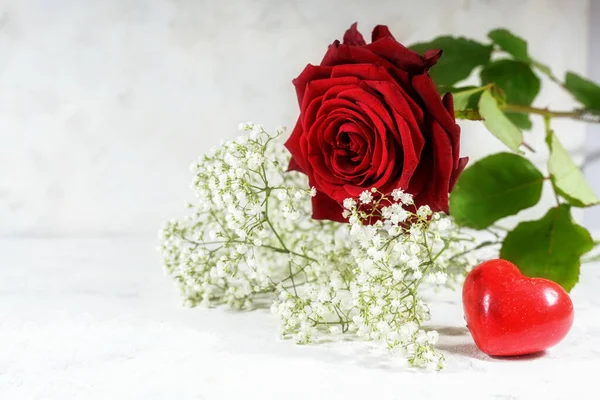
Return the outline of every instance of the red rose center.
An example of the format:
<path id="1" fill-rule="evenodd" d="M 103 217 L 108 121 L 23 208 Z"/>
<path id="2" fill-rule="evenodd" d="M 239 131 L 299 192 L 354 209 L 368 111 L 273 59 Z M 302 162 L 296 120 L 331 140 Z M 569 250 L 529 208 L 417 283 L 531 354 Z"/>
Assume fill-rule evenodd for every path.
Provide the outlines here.
<path id="1" fill-rule="evenodd" d="M 331 156 L 331 163 L 335 174 L 346 179 L 351 178 L 358 178 L 369 163 L 366 157 L 369 149 L 369 143 L 367 135 L 361 127 L 352 122 L 344 122 L 339 128 L 334 143 L 334 147 Z"/>

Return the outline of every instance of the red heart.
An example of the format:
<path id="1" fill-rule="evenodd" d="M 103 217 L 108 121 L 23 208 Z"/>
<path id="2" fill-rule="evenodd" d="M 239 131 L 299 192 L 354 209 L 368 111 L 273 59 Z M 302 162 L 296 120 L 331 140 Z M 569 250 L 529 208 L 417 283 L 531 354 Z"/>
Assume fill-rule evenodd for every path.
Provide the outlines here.
<path id="1" fill-rule="evenodd" d="M 483 352 L 493 356 L 512 356 L 529 354 L 539 352 L 557 344 L 564 338 L 572 326 L 574 314 L 572 301 L 566 291 L 556 283 L 542 278 L 530 278 L 523 276 L 515 265 L 503 259 L 494 259 L 480 264 L 468 274 L 463 287 L 463 307 L 468 327 L 476 344 Z"/>

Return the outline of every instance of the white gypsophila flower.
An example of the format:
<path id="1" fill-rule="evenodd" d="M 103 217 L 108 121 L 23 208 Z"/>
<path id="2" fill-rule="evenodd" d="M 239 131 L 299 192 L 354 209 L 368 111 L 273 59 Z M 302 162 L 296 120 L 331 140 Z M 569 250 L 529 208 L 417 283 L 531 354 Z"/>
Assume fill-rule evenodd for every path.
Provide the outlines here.
<path id="1" fill-rule="evenodd" d="M 160 250 L 164 269 L 173 279 L 189 306 L 207 306 L 224 305 L 237 309 L 246 309 L 263 305 L 266 298 L 271 300 L 271 312 L 279 319 L 281 336 L 303 343 L 308 343 L 323 335 L 352 333 L 361 338 L 380 341 L 391 349 L 397 348 L 406 354 L 411 365 L 428 368 L 440 368 L 443 358 L 434 347 L 438 339 L 437 333 L 425 330 L 423 325 L 429 317 L 429 309 L 420 297 L 422 285 L 452 285 L 477 261 L 464 245 L 464 238 L 449 219 L 422 206 L 415 214 L 412 196 L 400 189 L 393 190 L 389 198 L 375 188 L 363 192 L 358 199 L 362 204 L 370 204 L 369 211 L 359 209 L 356 199 L 346 199 L 343 204 L 349 224 L 312 220 L 311 198 L 317 193 L 301 173 L 287 171 L 289 156 L 279 140 L 282 129 L 272 136 L 260 125 L 245 123 L 239 125 L 242 135 L 219 146 L 193 164 L 193 189 L 198 200 L 190 206 L 190 217 L 167 222 L 160 233 Z"/>
<path id="2" fill-rule="evenodd" d="M 414 204 L 413 195 L 409 193 L 404 193 L 400 195 L 400 197 L 401 203 L 405 205 L 412 205 Z"/>
<path id="3" fill-rule="evenodd" d="M 418 217 L 423 219 L 429 217 L 432 213 L 430 207 L 427 205 L 422 205 L 424 206 L 420 206 L 417 211 L 417 215 Z"/>
<path id="4" fill-rule="evenodd" d="M 372 192 L 365 190 L 360 194 L 359 199 L 363 204 L 369 204 L 373 201 L 373 197 Z"/>
<path id="5" fill-rule="evenodd" d="M 394 201 L 399 201 L 402 197 L 404 195 L 404 191 L 400 188 L 397 188 L 392 191 L 391 195 Z"/>
<path id="6" fill-rule="evenodd" d="M 447 230 L 451 227 L 451 222 L 449 218 L 442 218 L 437 221 L 437 229 L 441 232 L 443 232 Z"/>
<path id="7" fill-rule="evenodd" d="M 354 199 L 350 198 L 346 198 L 343 202 L 343 207 L 348 210 L 353 210 L 356 206 L 356 202 Z"/>

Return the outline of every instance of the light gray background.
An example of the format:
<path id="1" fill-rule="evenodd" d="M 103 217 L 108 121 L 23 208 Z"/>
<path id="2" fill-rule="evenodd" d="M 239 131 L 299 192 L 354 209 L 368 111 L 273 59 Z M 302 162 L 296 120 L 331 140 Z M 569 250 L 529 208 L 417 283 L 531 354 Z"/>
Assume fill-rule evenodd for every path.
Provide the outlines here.
<path id="1" fill-rule="evenodd" d="M 298 111 L 291 81 L 308 62 L 318 63 L 329 43 L 340 36 L 356 20 L 367 37 L 375 23 L 387 23 L 398 39 L 408 44 L 443 34 L 459 34 L 483 40 L 491 28 L 504 25 L 528 39 L 533 56 L 551 65 L 558 76 L 570 69 L 600 79 L 597 66 L 600 61 L 600 44 L 589 39 L 599 36 L 600 10 L 598 3 L 581 0 L 461 0 L 381 1 L 169 0 L 0 0 L 0 236 L 40 236 L 153 234 L 165 219 L 183 212 L 182 204 L 190 197 L 188 164 L 221 139 L 235 136 L 237 122 L 250 120 L 270 126 L 293 125 Z M 583 152 L 600 148 L 600 128 L 591 129 L 587 144 L 583 141 L 586 125 L 562 120 L 554 125 L 569 150 L 581 161 Z M 463 154 L 476 158 L 502 147 L 478 123 L 464 123 Z M 564 110 L 575 106 L 571 98 L 547 84 L 535 104 Z M 589 165 L 586 171 L 600 193 L 599 163 Z M 534 131 L 527 134 L 533 144 L 542 149 L 541 123 L 537 121 Z M 585 220 L 586 225 L 600 227 L 600 211 L 595 210 Z M 534 157 L 543 161 L 543 151 Z"/>
<path id="2" fill-rule="evenodd" d="M 588 76 L 596 82 L 600 82 L 600 1 L 596 0 L 592 0 L 590 5 L 589 24 L 589 49 Z M 600 125 L 589 125 L 587 128 L 588 136 L 587 134 L 586 152 L 588 156 L 588 160 L 584 167 L 584 171 L 595 190 L 596 194 L 600 194 Z M 600 228 L 600 207 L 594 207 L 586 210 L 584 223 L 589 226 L 597 229 Z"/>

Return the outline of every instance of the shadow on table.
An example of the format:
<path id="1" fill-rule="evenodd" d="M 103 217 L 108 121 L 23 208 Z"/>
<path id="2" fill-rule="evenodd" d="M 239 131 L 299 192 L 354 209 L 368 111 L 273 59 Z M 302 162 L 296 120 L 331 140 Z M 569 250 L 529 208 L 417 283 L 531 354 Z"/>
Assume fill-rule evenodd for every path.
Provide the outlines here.
<path id="1" fill-rule="evenodd" d="M 450 328 L 449 332 L 443 333 L 444 329 L 437 328 L 440 335 L 440 342 L 436 347 L 441 350 L 451 354 L 470 358 L 483 361 L 496 361 L 496 360 L 517 362 L 520 361 L 529 361 L 544 357 L 547 353 L 544 351 L 531 354 L 518 356 L 490 356 L 479 350 L 469 337 L 459 343 L 446 343 L 443 337 L 444 335 L 453 336 L 461 336 L 461 333 L 455 333 L 455 328 Z M 469 339 L 469 343 L 465 341 Z"/>

